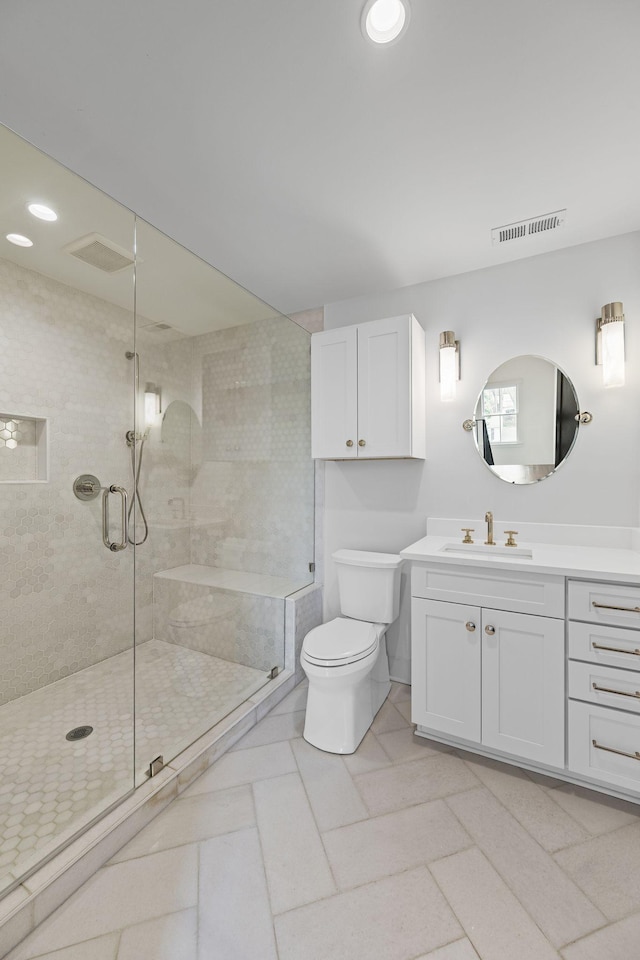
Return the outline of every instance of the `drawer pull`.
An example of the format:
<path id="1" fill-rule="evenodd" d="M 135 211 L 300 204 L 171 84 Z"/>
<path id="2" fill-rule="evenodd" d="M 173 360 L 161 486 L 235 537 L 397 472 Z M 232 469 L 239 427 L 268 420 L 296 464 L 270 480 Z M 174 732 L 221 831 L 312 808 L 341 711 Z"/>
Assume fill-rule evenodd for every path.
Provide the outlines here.
<path id="1" fill-rule="evenodd" d="M 640 613 L 640 607 L 629 607 L 612 605 L 604 604 L 593 601 L 591 605 L 595 608 L 627 612 Z"/>
<path id="2" fill-rule="evenodd" d="M 592 643 L 592 648 L 606 651 L 611 652 L 640 656 L 640 649 L 637 648 L 633 649 L 627 649 L 604 645 L 599 644 L 594 641 Z"/>
<path id="3" fill-rule="evenodd" d="M 605 687 L 599 686 L 596 682 L 592 682 L 592 688 L 597 691 L 612 694 L 636 698 L 640 699 L 640 691 L 623 691 Z"/>
<path id="4" fill-rule="evenodd" d="M 633 753 L 626 752 L 599 744 L 593 738 L 592 743 L 594 748 L 609 752 L 626 757 L 636 760 L 640 761 L 640 752 L 636 751 Z"/>

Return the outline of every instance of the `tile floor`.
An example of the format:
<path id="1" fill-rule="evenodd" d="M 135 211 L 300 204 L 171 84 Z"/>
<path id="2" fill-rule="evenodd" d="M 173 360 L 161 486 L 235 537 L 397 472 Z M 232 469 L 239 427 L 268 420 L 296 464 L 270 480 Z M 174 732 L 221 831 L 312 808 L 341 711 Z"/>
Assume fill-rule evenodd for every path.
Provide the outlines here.
<path id="1" fill-rule="evenodd" d="M 318 752 L 301 738 L 306 691 L 302 684 L 141 832 L 40 927 L 8 955 L 7 960 L 331 960 L 636 960 L 640 957 L 640 807 L 414 738 L 409 721 L 408 687 L 396 684 L 357 753 L 345 758 Z"/>
<path id="2" fill-rule="evenodd" d="M 128 651 L 103 661 L 0 707 L 0 887 L 7 887 L 83 826 L 133 789 L 133 652 Z M 151 759 L 163 753 L 166 763 L 267 682 L 267 673 L 154 639 L 136 649 L 136 782 L 143 782 Z M 87 739 L 71 742 L 65 739 L 67 731 L 83 724 L 95 728 Z"/>

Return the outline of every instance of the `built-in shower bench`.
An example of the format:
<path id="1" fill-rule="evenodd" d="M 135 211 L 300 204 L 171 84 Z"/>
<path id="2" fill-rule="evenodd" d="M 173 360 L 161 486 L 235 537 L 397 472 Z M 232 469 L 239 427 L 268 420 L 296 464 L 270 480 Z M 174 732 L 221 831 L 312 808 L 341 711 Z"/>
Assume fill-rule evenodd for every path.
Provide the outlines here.
<path id="1" fill-rule="evenodd" d="M 154 578 L 170 580 L 262 596 L 282 599 L 307 586 L 308 581 L 300 581 L 287 578 L 196 564 L 187 564 L 156 573 Z"/>
<path id="2" fill-rule="evenodd" d="M 299 580 L 205 565 L 186 564 L 155 573 L 153 593 L 153 635 L 155 639 L 168 641 L 226 660 L 271 673 L 274 667 L 296 670 L 297 662 L 296 644 L 309 612 L 314 625 L 321 620 L 320 597 L 307 597 L 307 591 L 319 588 Z"/>

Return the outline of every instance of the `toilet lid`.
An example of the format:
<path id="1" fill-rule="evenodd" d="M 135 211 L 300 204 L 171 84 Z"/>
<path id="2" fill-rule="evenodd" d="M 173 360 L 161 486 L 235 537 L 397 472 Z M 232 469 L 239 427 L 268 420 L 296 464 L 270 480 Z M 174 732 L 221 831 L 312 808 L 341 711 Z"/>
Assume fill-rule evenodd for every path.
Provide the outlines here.
<path id="1" fill-rule="evenodd" d="M 340 617 L 312 629 L 306 636 L 303 643 L 303 651 L 307 659 L 318 664 L 336 665 L 353 662 L 364 658 L 375 649 L 384 625 Z"/>

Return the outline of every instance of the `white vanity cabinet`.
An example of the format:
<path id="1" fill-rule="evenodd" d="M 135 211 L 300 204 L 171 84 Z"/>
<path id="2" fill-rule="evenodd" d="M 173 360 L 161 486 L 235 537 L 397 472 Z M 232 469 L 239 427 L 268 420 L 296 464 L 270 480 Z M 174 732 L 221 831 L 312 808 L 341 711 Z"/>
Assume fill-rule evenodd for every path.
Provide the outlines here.
<path id="1" fill-rule="evenodd" d="M 415 317 L 410 314 L 316 333 L 311 337 L 311 393 L 312 457 L 320 459 L 425 458 L 425 333 Z"/>
<path id="2" fill-rule="evenodd" d="M 640 587 L 588 581 L 570 581 L 568 592 L 568 648 L 569 692 L 568 713 L 569 732 L 568 767 L 570 772 L 610 784 L 615 787 L 636 791 L 640 790 Z"/>
<path id="3" fill-rule="evenodd" d="M 478 567 L 414 563 L 412 574 L 412 718 L 421 734 L 441 734 L 555 768 L 564 766 L 565 714 L 564 579 L 560 577 L 491 571 Z"/>

